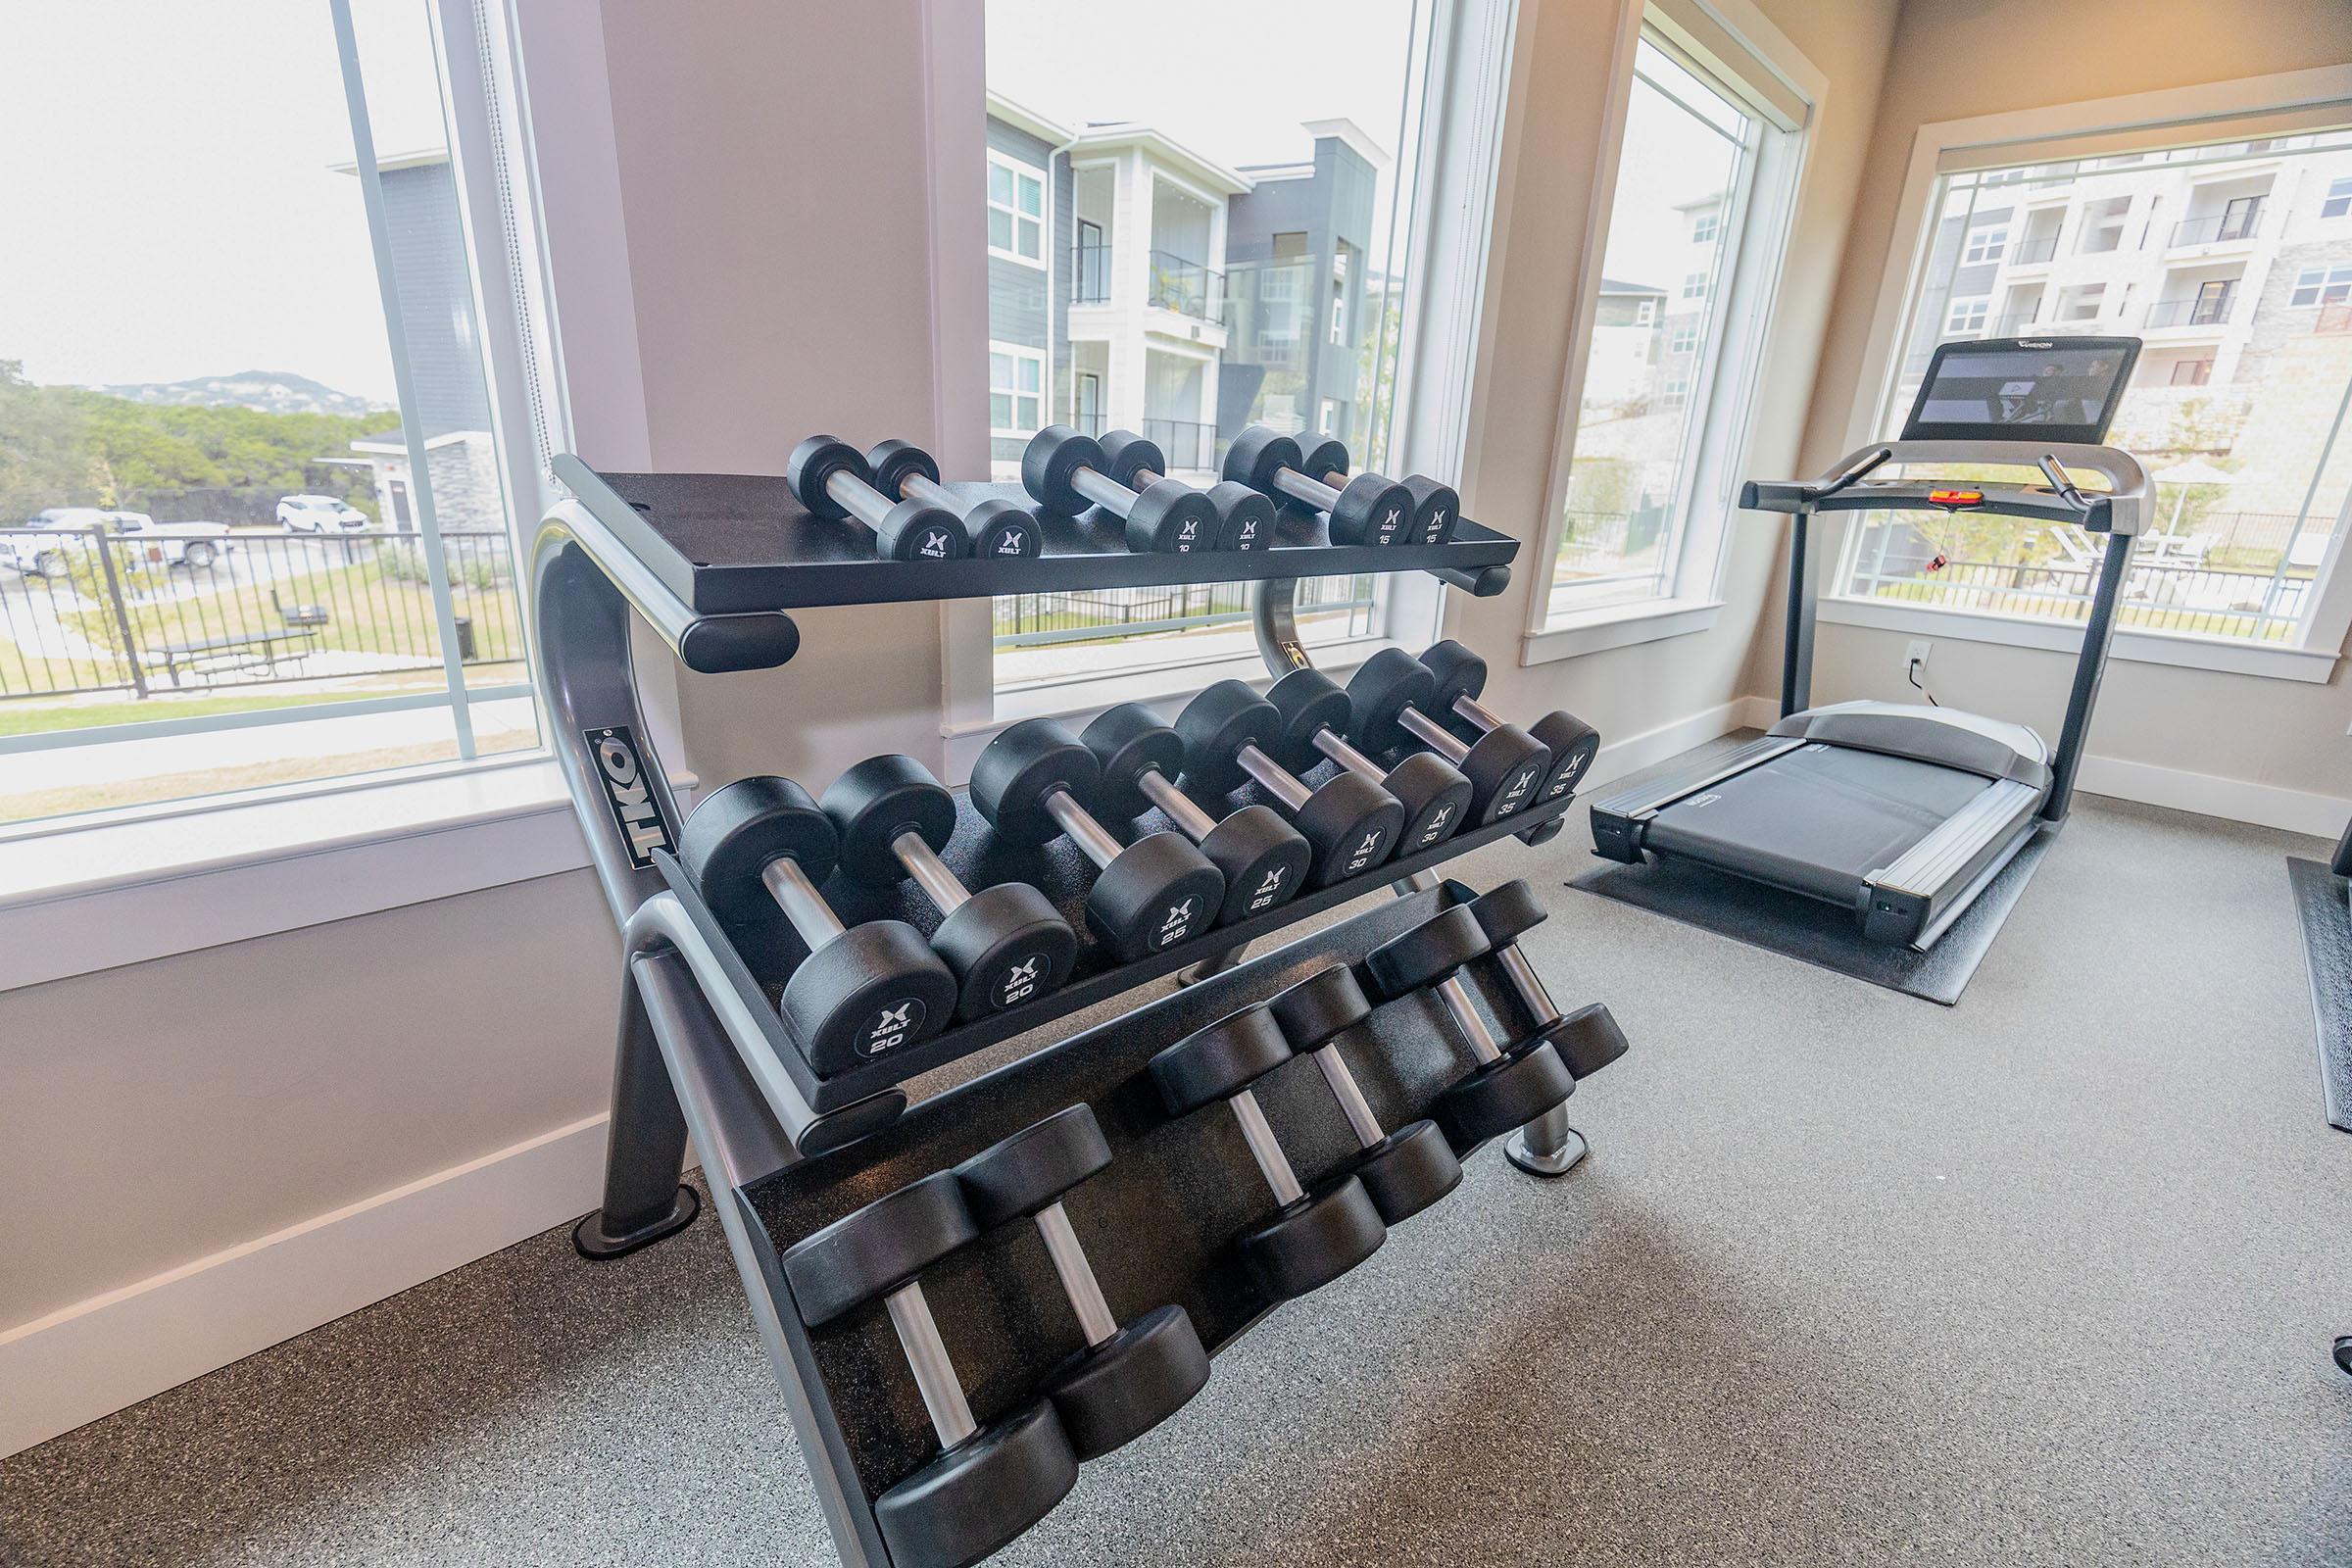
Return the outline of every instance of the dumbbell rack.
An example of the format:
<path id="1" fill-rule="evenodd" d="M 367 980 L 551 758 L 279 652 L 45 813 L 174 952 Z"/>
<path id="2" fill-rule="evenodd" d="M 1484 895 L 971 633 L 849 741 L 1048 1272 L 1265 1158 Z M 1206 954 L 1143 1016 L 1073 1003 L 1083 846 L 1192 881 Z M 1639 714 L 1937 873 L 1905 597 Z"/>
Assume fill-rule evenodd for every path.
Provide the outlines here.
<path id="1" fill-rule="evenodd" d="M 1091 942 L 1080 912 L 1094 869 L 1066 842 L 1032 851 L 998 844 L 958 791 L 959 827 L 942 857 L 972 887 L 1018 877 L 1043 889 L 1081 935 L 1081 958 L 1066 986 L 1007 1012 L 954 1028 L 847 1075 L 817 1079 L 785 1030 L 774 1001 L 805 950 L 789 926 L 722 926 L 671 855 L 682 818 L 644 723 L 632 668 L 630 619 L 645 621 L 686 668 L 708 672 L 778 667 L 799 650 L 795 608 L 1174 583 L 1251 580 L 1259 643 L 1272 669 L 1304 662 L 1290 616 L 1298 577 L 1423 569 L 1475 594 L 1500 591 L 1517 542 L 1466 519 L 1445 546 L 1332 547 L 1317 520 L 1285 514 L 1272 549 L 1235 554 L 1139 555 L 1125 550 L 1113 523 L 1044 514 L 1046 555 L 1013 562 L 877 562 L 856 528 L 809 515 L 775 477 L 600 473 L 565 454 L 554 473 L 573 493 L 545 517 L 532 551 L 533 655 L 557 754 L 625 951 L 605 1200 L 574 1232 L 583 1255 L 618 1257 L 690 1224 L 699 1200 L 679 1180 L 689 1131 L 845 1563 L 889 1564 L 869 1501 L 925 1458 L 933 1441 L 884 1315 L 873 1303 L 812 1336 L 792 1304 L 778 1253 L 823 1225 L 1070 1103 L 1092 1103 L 1115 1154 L 1111 1168 L 1072 1196 L 1071 1211 L 1120 1316 L 1181 1301 L 1213 1352 L 1269 1310 L 1220 1249 L 1265 1196 L 1230 1117 L 1166 1120 L 1138 1075 L 1163 1046 L 1333 961 L 1348 961 L 1470 894 L 1431 868 L 1483 843 L 1555 833 L 1565 802 L 1530 810 L 1127 964 Z M 932 1302 L 983 1421 L 1079 1343 L 1033 1229 L 1019 1240 L 992 1237 L 940 1266 Z M 1347 1040 L 1349 1060 L 1384 1126 L 1415 1120 L 1468 1064 L 1438 1003 L 1419 994 L 1387 1004 Z M 907 1108 L 906 1080 L 1189 966 L 1198 982 L 1102 1025 L 1040 1044 L 1017 1060 Z M 1335 1168 L 1354 1150 L 1348 1122 L 1312 1065 L 1300 1059 L 1271 1074 L 1260 1099 L 1304 1179 Z M 927 929 L 937 918 L 906 890 L 871 891 L 835 876 L 823 891 L 846 922 L 896 916 Z M 1387 885 L 1398 897 L 1237 966 L 1245 944 Z M 1548 1174 L 1572 1164 L 1582 1145 L 1557 1115 L 1518 1139 L 1513 1159 Z M 1493 1016 L 1510 1018 L 1507 993 L 1473 984 Z M 1017 495 L 1017 486 L 952 485 L 962 499 Z"/>

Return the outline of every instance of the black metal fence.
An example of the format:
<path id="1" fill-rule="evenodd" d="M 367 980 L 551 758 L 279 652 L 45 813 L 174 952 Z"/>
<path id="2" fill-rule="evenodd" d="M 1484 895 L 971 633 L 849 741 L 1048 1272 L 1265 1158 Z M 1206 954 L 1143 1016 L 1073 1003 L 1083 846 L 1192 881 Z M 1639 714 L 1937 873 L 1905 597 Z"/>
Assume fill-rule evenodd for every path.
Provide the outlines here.
<path id="1" fill-rule="evenodd" d="M 95 527 L 71 530 L 0 529 L 0 700 L 128 690 L 141 697 L 170 692 L 440 669 L 444 661 L 423 542 L 416 532 L 368 530 L 316 535 L 160 527 L 129 534 Z M 504 532 L 442 533 L 459 656 L 467 665 L 518 662 L 523 655 L 512 545 Z"/>
<path id="2" fill-rule="evenodd" d="M 999 596 L 994 602 L 994 642 L 1001 649 L 1159 634 L 1248 619 L 1251 583 L 1240 582 Z M 1367 631 L 1374 596 L 1371 576 L 1312 578 L 1299 581 L 1296 605 L 1298 613 L 1344 611 L 1351 612 L 1351 631 Z"/>

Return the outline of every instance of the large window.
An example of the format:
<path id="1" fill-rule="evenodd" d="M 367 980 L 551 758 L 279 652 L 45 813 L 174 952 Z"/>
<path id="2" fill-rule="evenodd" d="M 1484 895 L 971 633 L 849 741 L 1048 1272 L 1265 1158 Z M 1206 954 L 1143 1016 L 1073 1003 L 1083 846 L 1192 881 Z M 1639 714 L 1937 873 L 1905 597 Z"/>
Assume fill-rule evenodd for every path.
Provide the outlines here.
<path id="1" fill-rule="evenodd" d="M 1691 516 L 1704 504 L 1695 480 L 1704 453 L 1729 451 L 1744 422 L 1742 377 L 1727 368 L 1744 360 L 1762 320 L 1761 309 L 1747 311 L 1736 332 L 1730 299 L 1744 259 L 1752 266 L 1773 243 L 1791 185 L 1784 176 L 1758 181 L 1769 145 L 1786 132 L 1734 85 L 1706 71 L 1656 33 L 1647 31 L 1639 46 L 1608 224 L 1602 281 L 1582 386 L 1544 623 L 1558 628 L 1597 609 L 1681 596 Z M 1632 307 L 1636 298 L 1663 303 L 1661 316 Z"/>
<path id="2" fill-rule="evenodd" d="M 2156 521 L 2126 586 L 2122 629 L 2294 646 L 2304 638 L 2352 493 L 2352 239 L 2328 209 L 2352 174 L 2352 132 L 2151 149 L 2132 160 L 2077 159 L 1944 173 L 1933 192 L 1897 361 L 1878 406 L 1877 430 L 1895 432 L 1936 342 L 1955 337 L 2055 333 L 2130 334 L 2143 339 L 2141 358 L 2109 438 L 2143 461 L 2156 483 Z M 2045 621 L 2081 620 L 2090 601 L 2098 543 L 2075 529 L 2001 518 L 1874 514 L 1849 533 L 1841 582 L 1849 598 Z M 2040 276 L 2013 290 L 2006 274 L 2022 261 L 1987 253 L 1979 240 L 2024 213 L 2032 213 L 2036 232 L 2073 228 L 2084 236 L 2044 302 Z M 1985 297 L 2003 297 L 2007 314 L 1988 325 Z"/>
<path id="3" fill-rule="evenodd" d="M 10 108 L 0 203 L 12 220 L 0 256 L 0 823 L 171 803 L 265 787 L 527 752 L 540 744 L 518 612 L 507 468 L 482 355 L 513 329 L 484 319 L 440 81 L 436 24 L 422 0 L 253 0 L 229 8 L 131 0 L 112 6 L 18 6 L 0 17 L 0 84 Z M 482 50 L 451 60 L 453 78 L 479 91 Z M 336 37 L 346 28 L 358 66 L 347 78 Z"/>
<path id="4" fill-rule="evenodd" d="M 995 475 L 1015 477 L 1026 435 L 1041 423 L 1137 432 L 1160 446 L 1176 478 L 1211 483 L 1232 438 L 1250 423 L 1341 437 L 1359 466 L 1382 466 L 1396 417 L 1395 389 L 1434 10 L 1430 0 L 1312 0 L 1271 9 L 1250 0 L 1204 0 L 1174 26 L 1165 8 L 1095 0 L 990 0 L 987 11 L 991 438 Z M 1244 655 L 1252 651 L 1245 586 L 1010 596 L 995 602 L 993 686 L 1004 693 Z M 1300 584 L 1306 637 L 1325 644 L 1372 636 L 1381 625 L 1383 589 L 1370 577 Z M 1024 222 L 1043 226 L 1044 281 L 1028 267 Z M 1043 397 L 1042 417 L 1024 417 L 1031 397 Z"/>

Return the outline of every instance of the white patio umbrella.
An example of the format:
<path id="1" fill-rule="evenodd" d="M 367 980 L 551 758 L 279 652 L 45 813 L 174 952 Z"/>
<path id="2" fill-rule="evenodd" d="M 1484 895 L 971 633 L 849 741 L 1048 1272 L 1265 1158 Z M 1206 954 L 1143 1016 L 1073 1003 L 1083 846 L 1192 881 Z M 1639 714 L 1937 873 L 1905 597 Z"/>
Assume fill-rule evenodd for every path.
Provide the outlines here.
<path id="1" fill-rule="evenodd" d="M 2167 522 L 2165 531 L 2168 536 L 2175 532 L 2181 511 L 2185 508 L 2186 488 L 2193 485 L 2227 485 L 2234 483 L 2236 476 L 2200 458 L 2175 465 L 2156 472 L 2152 477 L 2160 484 L 2168 484 L 2177 487 L 2176 505 Z"/>

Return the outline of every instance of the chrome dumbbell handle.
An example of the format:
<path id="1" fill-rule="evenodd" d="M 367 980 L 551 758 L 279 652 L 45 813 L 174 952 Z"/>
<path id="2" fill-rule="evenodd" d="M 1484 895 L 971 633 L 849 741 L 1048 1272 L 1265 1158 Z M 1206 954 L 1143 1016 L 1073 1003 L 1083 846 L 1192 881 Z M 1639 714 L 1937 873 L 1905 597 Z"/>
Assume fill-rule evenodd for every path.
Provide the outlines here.
<path id="1" fill-rule="evenodd" d="M 1327 1044 L 1311 1053 L 1322 1072 L 1360 1146 L 1368 1150 L 1387 1136 L 1335 1044 Z"/>
<path id="2" fill-rule="evenodd" d="M 1302 808 L 1312 797 L 1312 792 L 1299 780 L 1252 744 L 1245 744 L 1237 756 L 1237 762 L 1251 779 L 1295 811 Z"/>
<path id="3" fill-rule="evenodd" d="M 1396 723 L 1450 762 L 1459 765 L 1469 756 L 1469 746 L 1415 708 L 1407 706 L 1396 716 Z"/>
<path id="4" fill-rule="evenodd" d="M 1087 1256 L 1078 1242 L 1063 1206 L 1057 1201 L 1045 1207 L 1035 1217 L 1041 1236 L 1089 1344 L 1100 1346 L 1114 1337 L 1120 1331 Z"/>
<path id="5" fill-rule="evenodd" d="M 842 935 L 846 928 L 827 904 L 797 861 L 780 856 L 761 868 L 761 881 L 784 913 L 811 949 Z"/>
<path id="6" fill-rule="evenodd" d="M 892 842 L 893 854 L 943 915 L 970 901 L 969 892 L 920 835 L 910 829 L 898 835 Z"/>
<path id="7" fill-rule="evenodd" d="M 1304 1191 L 1250 1090 L 1245 1088 L 1231 1097 L 1229 1102 L 1250 1152 L 1278 1201 L 1286 1206 L 1303 1200 Z"/>
<path id="8" fill-rule="evenodd" d="M 1169 779 L 1155 768 L 1148 768 L 1137 777 L 1137 788 L 1197 843 L 1217 827 L 1217 821 L 1201 808 Z"/>
<path id="9" fill-rule="evenodd" d="M 889 1315 L 903 1348 L 925 1407 L 943 1447 L 952 1449 L 970 1440 L 979 1430 L 919 1284 L 910 1282 L 885 1298 Z"/>
<path id="10" fill-rule="evenodd" d="M 1105 867 L 1124 852 L 1125 847 L 1096 820 L 1065 789 L 1055 788 L 1047 793 L 1042 804 L 1044 808 L 1067 837 L 1100 867 Z"/>

